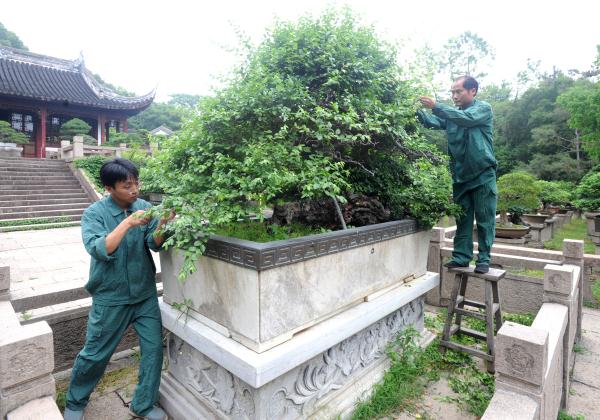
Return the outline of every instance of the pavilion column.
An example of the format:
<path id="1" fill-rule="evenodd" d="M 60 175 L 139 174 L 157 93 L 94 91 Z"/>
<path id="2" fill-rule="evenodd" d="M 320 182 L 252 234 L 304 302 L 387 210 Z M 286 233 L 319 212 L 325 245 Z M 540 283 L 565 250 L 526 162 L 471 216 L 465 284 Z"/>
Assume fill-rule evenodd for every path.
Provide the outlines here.
<path id="1" fill-rule="evenodd" d="M 47 108 L 41 108 L 39 113 L 40 117 L 39 125 L 38 129 L 36 133 L 36 141 L 35 154 L 36 158 L 46 158 L 46 132 Z"/>
<path id="2" fill-rule="evenodd" d="M 100 145 L 106 142 L 107 135 L 106 128 L 106 124 L 107 118 L 103 115 L 99 115 L 98 120 L 98 145 Z"/>

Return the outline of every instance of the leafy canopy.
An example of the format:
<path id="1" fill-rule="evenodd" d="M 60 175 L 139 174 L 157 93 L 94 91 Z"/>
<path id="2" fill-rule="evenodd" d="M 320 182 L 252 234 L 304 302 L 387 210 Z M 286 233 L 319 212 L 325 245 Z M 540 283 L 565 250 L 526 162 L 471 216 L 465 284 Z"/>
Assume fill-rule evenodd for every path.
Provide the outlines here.
<path id="1" fill-rule="evenodd" d="M 540 201 L 540 186 L 536 182 L 535 177 L 526 172 L 519 171 L 507 174 L 500 177 L 497 182 L 498 194 L 498 200 L 497 207 L 500 212 L 505 213 L 512 207 L 520 207 L 529 210 L 535 210 L 539 207 Z"/>
<path id="2" fill-rule="evenodd" d="M 341 12 L 328 11 L 319 17 L 304 17 L 296 22 L 276 22 L 260 45 L 249 50 L 246 60 L 233 74 L 226 86 L 211 97 L 203 98 L 193 115 L 178 134 L 167 141 L 161 154 L 142 171 L 143 182 L 169 194 L 164 207 L 174 206 L 180 216 L 170 226 L 172 235 L 166 243 L 184 250 L 187 270 L 194 270 L 191 261 L 204 250 L 204 240 L 214 227 L 246 217 L 253 211 L 260 215 L 265 206 L 276 203 L 329 197 L 344 201 L 344 194 L 356 192 L 379 197 L 396 218 L 412 216 L 428 227 L 449 209 L 450 181 L 445 160 L 418 134 L 415 117 L 415 92 L 409 83 L 403 83 L 394 47 L 378 39 L 372 27 L 362 26 L 348 9 Z"/>
<path id="3" fill-rule="evenodd" d="M 600 209 L 600 171 L 591 170 L 581 181 L 575 191 L 575 197 L 574 204 L 580 209 L 590 211 L 596 211 Z"/>

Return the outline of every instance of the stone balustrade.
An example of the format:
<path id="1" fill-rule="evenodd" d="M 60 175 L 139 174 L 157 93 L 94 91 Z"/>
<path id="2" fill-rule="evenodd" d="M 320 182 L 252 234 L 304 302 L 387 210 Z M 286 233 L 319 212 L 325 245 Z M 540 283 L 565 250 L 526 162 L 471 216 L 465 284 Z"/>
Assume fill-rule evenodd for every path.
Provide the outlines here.
<path id="1" fill-rule="evenodd" d="M 497 264 L 509 270 L 500 287 L 504 311 L 520 313 L 536 313 L 543 303 L 543 279 L 520 274 L 526 270 L 543 270 L 547 264 L 561 264 L 566 263 L 580 266 L 582 271 L 581 294 L 581 299 L 591 301 L 593 298 L 591 288 L 593 281 L 591 277 L 592 270 L 600 268 L 600 255 L 584 254 L 582 241 L 576 241 L 578 245 L 573 245 L 573 241 L 567 240 L 563 243 L 563 251 L 548 250 L 498 244 L 494 244 L 491 255 L 493 264 Z M 454 228 L 436 228 L 432 230 L 429 252 L 428 270 L 440 273 L 440 285 L 438 290 L 431 291 L 427 297 L 427 303 L 437 306 L 446 306 L 449 298 L 454 277 L 441 264 L 452 255 L 453 248 L 452 239 L 448 236 L 453 236 Z M 481 292 L 474 287 L 471 298 L 477 297 L 481 299 Z M 475 255 L 479 246 L 474 243 Z"/>
<path id="2" fill-rule="evenodd" d="M 580 309 L 580 285 L 582 277 L 580 266 L 567 264 L 561 265 L 548 264 L 544 270 L 544 280 L 543 303 L 533 323 L 530 327 L 505 321 L 496 338 L 496 391 L 482 419 L 486 420 L 515 419 L 556 419 L 560 409 L 567 409 L 570 384 L 569 374 L 574 364 L 573 346 L 578 339 L 581 317 Z"/>
<path id="3" fill-rule="evenodd" d="M 0 418 L 6 418 L 10 420 L 21 420 L 37 418 L 43 418 L 47 420 L 54 420 L 63 419 L 54 401 L 55 393 L 55 383 L 52 373 L 54 367 L 53 334 L 47 322 L 39 322 L 22 326 L 9 300 L 10 272 L 8 267 L 0 267 Z M 43 417 L 36 417 L 34 412 L 39 412 L 40 406 L 45 407 L 43 411 Z M 48 396 L 51 400 L 51 404 L 47 401 Z"/>

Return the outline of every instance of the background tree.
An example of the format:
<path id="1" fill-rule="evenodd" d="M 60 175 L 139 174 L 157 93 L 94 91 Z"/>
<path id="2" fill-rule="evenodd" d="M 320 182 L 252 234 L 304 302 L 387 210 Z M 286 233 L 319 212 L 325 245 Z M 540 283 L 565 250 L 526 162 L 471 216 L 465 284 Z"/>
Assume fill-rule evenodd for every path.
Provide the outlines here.
<path id="1" fill-rule="evenodd" d="M 0 45 L 20 49 L 27 51 L 28 49 L 14 32 L 10 31 L 0 22 Z"/>
<path id="2" fill-rule="evenodd" d="M 466 31 L 458 36 L 449 39 L 442 49 L 441 58 L 441 68 L 450 74 L 450 81 L 462 75 L 469 75 L 481 82 L 487 74 L 483 69 L 489 66 L 490 62 L 494 59 L 495 55 L 493 48 L 482 38 L 476 34 L 469 31 Z"/>
<path id="3" fill-rule="evenodd" d="M 150 131 L 162 125 L 164 125 L 175 131 L 181 129 L 182 119 L 185 114 L 181 107 L 173 104 L 157 102 L 154 102 L 145 110 L 128 120 L 130 129 L 144 129 Z"/>
<path id="4" fill-rule="evenodd" d="M 5 143 L 9 143 L 24 144 L 29 142 L 28 137 L 23 133 L 12 128 L 9 122 L 4 121 L 0 121 L 0 142 Z"/>

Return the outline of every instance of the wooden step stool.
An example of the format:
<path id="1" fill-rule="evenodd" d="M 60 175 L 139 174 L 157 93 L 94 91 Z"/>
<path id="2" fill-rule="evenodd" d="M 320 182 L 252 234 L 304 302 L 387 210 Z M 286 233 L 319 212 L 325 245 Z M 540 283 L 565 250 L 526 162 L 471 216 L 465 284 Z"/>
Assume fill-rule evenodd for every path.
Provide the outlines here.
<path id="1" fill-rule="evenodd" d="M 465 352 L 485 360 L 488 372 L 495 373 L 495 365 L 494 336 L 500 328 L 503 322 L 498 291 L 498 283 L 505 275 L 505 270 L 490 268 L 489 273 L 474 273 L 474 266 L 448 269 L 448 272 L 456 275 L 448 308 L 447 316 L 440 345 L 442 353 L 448 348 Z M 469 277 L 483 280 L 485 289 L 485 303 L 465 299 Z M 487 353 L 472 347 L 449 341 L 453 334 L 462 334 L 486 341 L 487 345 Z M 469 316 L 486 321 L 486 334 L 461 326 L 462 316 Z M 480 309 L 484 309 L 484 313 L 466 309 L 464 305 Z M 452 326 L 454 314 L 456 318 Z"/>

